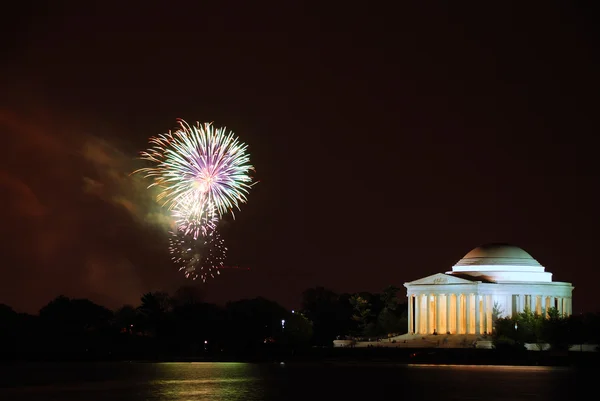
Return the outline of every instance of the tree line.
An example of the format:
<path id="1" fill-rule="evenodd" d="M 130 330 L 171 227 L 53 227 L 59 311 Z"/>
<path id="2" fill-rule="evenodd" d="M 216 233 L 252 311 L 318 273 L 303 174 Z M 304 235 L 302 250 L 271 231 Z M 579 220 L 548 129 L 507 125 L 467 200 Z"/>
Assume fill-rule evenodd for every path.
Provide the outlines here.
<path id="1" fill-rule="evenodd" d="M 565 316 L 561 315 L 556 308 L 549 308 L 546 317 L 539 313 L 535 313 L 528 309 L 511 317 L 498 318 L 499 312 L 495 306 L 493 317 L 494 324 L 493 339 L 494 344 L 497 349 L 514 350 L 523 350 L 526 343 L 535 344 L 542 349 L 546 344 L 553 350 L 566 351 L 571 345 L 584 344 L 600 344 L 600 313 L 593 313 Z"/>
<path id="2" fill-rule="evenodd" d="M 138 305 L 125 305 L 116 310 L 111 310 L 88 299 L 73 299 L 62 295 L 52 300 L 35 315 L 15 312 L 10 306 L 0 304 L 0 356 L 11 358 L 54 359 L 132 359 L 190 358 L 217 355 L 227 355 L 233 358 L 255 355 L 270 349 L 293 349 L 312 346 L 331 346 L 334 339 L 348 336 L 359 337 L 375 337 L 407 332 L 406 305 L 398 302 L 398 287 L 389 286 L 379 294 L 364 292 L 353 294 L 338 294 L 322 287 L 310 288 L 303 292 L 301 308 L 292 312 L 275 302 L 261 297 L 230 302 L 223 306 L 205 302 L 199 287 L 187 286 L 179 289 L 172 295 L 165 292 L 150 292 L 142 295 Z"/>
<path id="3" fill-rule="evenodd" d="M 288 310 L 274 301 L 263 298 L 243 299 L 221 306 L 206 302 L 199 287 L 181 287 L 172 295 L 165 292 L 150 292 L 142 295 L 138 305 L 125 305 L 114 311 L 86 299 L 75 299 L 59 296 L 40 309 L 36 315 L 15 312 L 10 306 L 0 304 L 0 357 L 18 359 L 82 359 L 147 360 L 220 356 L 235 359 L 257 356 L 272 351 L 293 351 L 304 347 L 319 346 L 332 347 L 333 340 L 343 338 L 372 339 L 407 333 L 407 304 L 400 301 L 399 288 L 390 285 L 379 293 L 364 292 L 339 294 L 322 287 L 309 288 L 303 292 L 300 310 Z M 600 314 L 592 313 L 562 317 L 555 308 L 549 310 L 547 319 L 528 310 L 513 317 L 498 318 L 503 314 L 494 307 L 492 338 L 497 349 L 523 349 L 525 343 L 547 343 L 554 349 L 565 349 L 574 344 L 600 344 Z"/>

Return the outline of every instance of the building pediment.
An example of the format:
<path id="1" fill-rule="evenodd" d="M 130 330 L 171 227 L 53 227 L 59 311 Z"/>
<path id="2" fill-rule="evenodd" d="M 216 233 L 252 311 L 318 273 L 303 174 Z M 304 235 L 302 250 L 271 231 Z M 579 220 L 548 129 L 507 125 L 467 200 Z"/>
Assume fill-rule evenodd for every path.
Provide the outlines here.
<path id="1" fill-rule="evenodd" d="M 404 284 L 405 286 L 420 285 L 437 285 L 460 284 L 473 284 L 474 281 L 469 280 L 445 274 L 441 273 L 438 273 L 433 275 L 429 276 L 410 282 Z"/>

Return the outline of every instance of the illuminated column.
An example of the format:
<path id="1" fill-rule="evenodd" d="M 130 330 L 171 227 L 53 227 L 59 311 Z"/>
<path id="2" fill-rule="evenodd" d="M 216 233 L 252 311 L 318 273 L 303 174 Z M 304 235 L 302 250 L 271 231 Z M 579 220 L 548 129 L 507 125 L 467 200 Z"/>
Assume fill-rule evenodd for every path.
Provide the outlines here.
<path id="1" fill-rule="evenodd" d="M 524 294 L 520 294 L 519 297 L 519 309 L 518 311 L 519 313 L 524 312 L 525 308 L 525 296 Z"/>
<path id="2" fill-rule="evenodd" d="M 422 294 L 419 294 L 416 298 L 417 302 L 416 303 L 417 314 L 416 318 L 417 322 L 416 327 L 416 332 L 421 334 L 422 330 L 423 313 L 422 304 Z"/>
<path id="3" fill-rule="evenodd" d="M 563 301 L 562 303 L 563 298 L 562 297 L 558 297 L 557 300 L 559 316 L 562 316 L 563 314 Z"/>
<path id="4" fill-rule="evenodd" d="M 419 327 L 420 321 L 420 295 L 416 295 L 414 296 L 415 300 L 414 309 L 415 316 L 414 329 L 414 333 L 416 334 L 420 332 L 420 325 Z"/>
<path id="5" fill-rule="evenodd" d="M 412 322 L 413 328 L 413 333 L 417 333 L 418 331 L 418 297 L 415 293 L 412 297 L 413 301 L 413 324 Z"/>
<path id="6" fill-rule="evenodd" d="M 423 298 L 424 294 L 420 294 L 418 298 L 419 300 L 419 310 L 418 317 L 419 321 L 418 332 L 419 334 L 424 333 L 424 326 L 426 322 L 426 310 L 424 309 Z"/>
<path id="7" fill-rule="evenodd" d="M 447 294 L 446 297 L 446 331 L 447 333 L 451 333 L 451 306 L 451 302 L 452 294 Z"/>
<path id="8" fill-rule="evenodd" d="M 547 318 L 547 313 L 546 308 L 547 310 L 546 301 L 547 301 L 546 296 L 542 295 L 541 298 L 541 316 L 544 316 L 542 317 Z"/>
<path id="9" fill-rule="evenodd" d="M 487 317 L 488 311 L 487 305 L 488 305 L 487 301 L 487 297 L 488 297 L 485 293 L 483 296 L 482 294 L 482 299 L 483 317 L 482 315 L 483 320 L 482 324 L 483 328 L 483 332 L 487 334 L 489 332 L 488 325 L 488 321 Z"/>
<path id="10" fill-rule="evenodd" d="M 435 329 L 435 295 L 433 294 L 429 294 L 428 297 L 428 303 L 429 317 L 428 321 L 429 327 L 428 334 L 432 334 Z"/>
<path id="11" fill-rule="evenodd" d="M 492 295 L 488 295 L 487 312 L 487 316 L 486 323 L 487 321 L 488 334 L 492 334 L 493 330 L 493 303 L 494 303 Z"/>
<path id="12" fill-rule="evenodd" d="M 413 332 L 413 297 L 411 293 L 408 298 L 408 334 L 412 334 Z"/>
<path id="13" fill-rule="evenodd" d="M 429 303 L 429 294 L 426 294 L 422 296 L 426 297 L 425 298 L 425 334 L 427 334 L 431 333 L 431 320 L 429 317 L 430 312 L 431 314 L 431 309 Z"/>
<path id="14" fill-rule="evenodd" d="M 456 313 L 455 319 L 456 317 L 455 328 L 456 334 L 460 334 L 461 332 L 462 327 L 461 322 L 461 309 L 460 305 L 461 301 L 461 295 L 462 294 L 459 293 L 455 294 L 456 301 L 455 305 Z"/>
<path id="15" fill-rule="evenodd" d="M 471 300 L 471 294 L 465 294 L 466 314 L 465 312 L 466 318 L 466 327 L 465 334 L 470 334 L 470 328 L 471 316 L 470 312 Z"/>
<path id="16" fill-rule="evenodd" d="M 474 296 L 475 300 L 475 334 L 481 334 L 480 325 L 481 321 L 480 310 L 480 296 L 477 292 Z"/>
<path id="17" fill-rule="evenodd" d="M 533 314 L 535 311 L 535 306 L 534 295 L 528 295 L 528 308 Z"/>
<path id="18" fill-rule="evenodd" d="M 442 334 L 440 333 L 441 323 L 441 304 L 440 300 L 441 296 L 440 294 L 436 294 L 435 297 L 435 319 L 436 317 L 435 326 L 435 330 L 438 334 Z"/>

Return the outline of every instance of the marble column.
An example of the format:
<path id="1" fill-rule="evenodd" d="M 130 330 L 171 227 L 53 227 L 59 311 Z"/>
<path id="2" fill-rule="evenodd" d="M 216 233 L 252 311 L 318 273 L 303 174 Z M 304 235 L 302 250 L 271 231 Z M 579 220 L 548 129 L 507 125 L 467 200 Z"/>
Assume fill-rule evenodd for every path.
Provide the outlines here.
<path id="1" fill-rule="evenodd" d="M 487 320 L 488 334 L 492 334 L 493 330 L 493 317 L 494 301 L 492 295 L 487 295 Z"/>
<path id="2" fill-rule="evenodd" d="M 470 329 L 471 323 L 470 325 L 471 319 L 471 312 L 470 314 L 471 306 L 471 294 L 465 294 L 466 314 L 466 327 L 465 334 L 470 334 Z"/>
<path id="3" fill-rule="evenodd" d="M 441 334 L 441 304 L 440 299 L 441 301 L 441 295 L 436 293 L 435 298 L 435 327 L 434 331 L 438 333 L 439 334 Z"/>
<path id="4" fill-rule="evenodd" d="M 446 297 L 446 332 L 451 332 L 451 319 L 450 321 L 451 315 L 451 302 L 452 294 L 447 294 Z"/>
<path id="5" fill-rule="evenodd" d="M 519 308 L 518 313 L 521 313 L 525 311 L 525 296 L 524 294 L 520 294 L 519 297 Z"/>
<path id="6" fill-rule="evenodd" d="M 475 297 L 475 334 L 481 334 L 481 326 L 480 305 L 480 296 L 477 292 L 474 297 Z"/>
<path id="7" fill-rule="evenodd" d="M 535 312 L 536 305 L 535 304 L 535 296 L 533 295 L 529 295 L 528 298 L 528 306 L 529 310 L 533 313 Z"/>
<path id="8" fill-rule="evenodd" d="M 459 293 L 455 294 L 456 301 L 455 306 L 456 312 L 455 321 L 456 319 L 455 326 L 456 334 L 460 334 L 461 332 L 462 327 L 461 322 L 461 295 L 462 294 Z"/>
<path id="9" fill-rule="evenodd" d="M 546 296 L 542 295 L 541 298 L 541 317 L 542 315 L 545 319 L 547 317 L 547 313 L 546 308 L 547 310 L 546 301 Z"/>
<path id="10" fill-rule="evenodd" d="M 431 334 L 431 319 L 428 317 L 431 313 L 431 305 L 429 304 L 429 300 L 431 296 L 428 294 L 424 294 L 425 300 L 425 334 Z"/>
<path id="11" fill-rule="evenodd" d="M 413 297 L 411 294 L 408 298 L 408 334 L 410 334 L 414 333 L 413 324 L 413 314 L 414 316 L 413 309 Z"/>
<path id="12" fill-rule="evenodd" d="M 564 298 L 560 297 L 558 299 L 557 297 L 558 308 L 559 316 L 561 316 L 562 318 L 563 312 L 563 299 Z"/>
<path id="13" fill-rule="evenodd" d="M 487 320 L 488 310 L 487 296 L 485 293 L 483 296 L 482 294 L 482 299 L 483 317 L 482 315 L 483 321 L 483 332 L 487 334 L 489 332 L 488 325 L 488 318 Z"/>
<path id="14" fill-rule="evenodd" d="M 421 323 L 423 318 L 422 303 L 422 294 L 418 294 L 420 295 L 416 295 L 416 300 L 415 304 L 416 312 L 415 327 L 416 325 L 415 332 L 419 334 L 421 333 Z"/>
<path id="15" fill-rule="evenodd" d="M 416 329 L 419 334 L 423 333 L 423 328 L 422 328 L 425 317 L 423 307 L 423 294 L 419 294 L 417 297 L 417 301 L 416 303 L 418 311 L 417 316 L 417 329 Z"/>

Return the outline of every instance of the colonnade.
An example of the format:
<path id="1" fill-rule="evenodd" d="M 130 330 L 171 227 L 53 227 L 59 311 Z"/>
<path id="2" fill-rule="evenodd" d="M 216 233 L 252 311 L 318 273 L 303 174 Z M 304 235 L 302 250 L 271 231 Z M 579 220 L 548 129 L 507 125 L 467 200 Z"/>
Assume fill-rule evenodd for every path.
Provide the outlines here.
<path id="1" fill-rule="evenodd" d="M 424 334 L 480 334 L 492 332 L 492 319 L 494 304 L 498 298 L 507 297 L 503 302 L 499 302 L 503 310 L 499 312 L 504 316 L 523 312 L 526 308 L 536 313 L 547 316 L 547 312 L 550 307 L 556 307 L 560 315 L 569 316 L 572 312 L 572 301 L 570 297 L 560 297 L 522 294 L 516 295 L 508 295 L 464 293 L 442 293 L 438 294 L 409 294 L 409 312 L 408 327 L 409 333 Z"/>
<path id="2" fill-rule="evenodd" d="M 513 310 L 517 313 L 523 312 L 527 309 L 533 312 L 547 317 L 548 310 L 551 308 L 556 308 L 560 316 L 570 316 L 572 313 L 572 298 L 570 297 L 536 295 L 519 294 L 521 295 L 513 295 Z"/>

